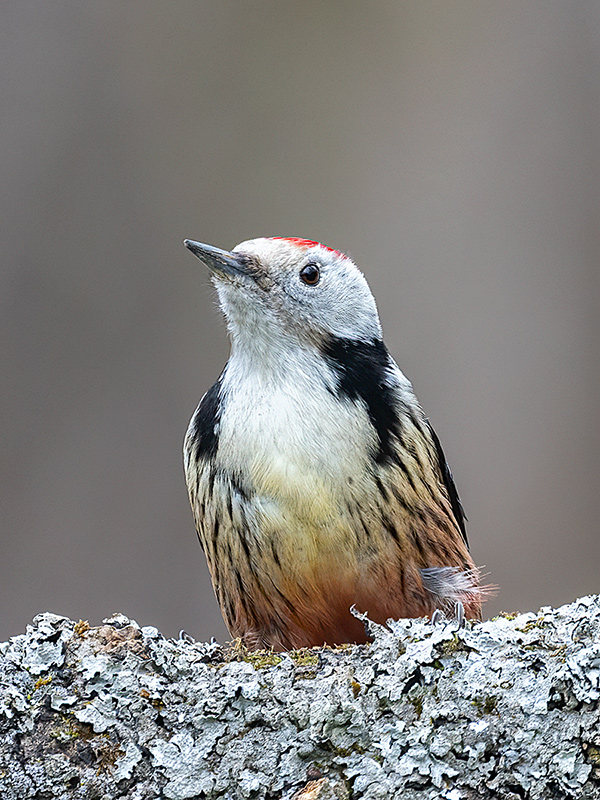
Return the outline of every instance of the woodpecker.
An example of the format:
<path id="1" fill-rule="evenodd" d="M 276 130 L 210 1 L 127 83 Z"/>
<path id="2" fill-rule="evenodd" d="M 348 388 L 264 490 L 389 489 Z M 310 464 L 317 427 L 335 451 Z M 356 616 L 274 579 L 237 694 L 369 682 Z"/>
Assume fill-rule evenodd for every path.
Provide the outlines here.
<path id="1" fill-rule="evenodd" d="M 380 624 L 391 618 L 428 616 L 461 603 L 468 618 L 480 618 L 482 595 L 477 569 L 469 553 L 463 510 L 440 442 L 417 401 L 411 385 L 385 347 L 375 301 L 363 275 L 347 255 L 313 241 L 291 236 L 246 240 L 229 251 L 186 239 L 184 243 L 210 271 L 231 336 L 231 354 L 219 378 L 202 398 L 190 422 L 184 441 L 184 464 L 187 487 L 198 535 L 206 557 L 216 597 L 230 633 L 251 648 L 286 649 L 367 641 L 363 622 L 351 613 L 351 606 Z"/>

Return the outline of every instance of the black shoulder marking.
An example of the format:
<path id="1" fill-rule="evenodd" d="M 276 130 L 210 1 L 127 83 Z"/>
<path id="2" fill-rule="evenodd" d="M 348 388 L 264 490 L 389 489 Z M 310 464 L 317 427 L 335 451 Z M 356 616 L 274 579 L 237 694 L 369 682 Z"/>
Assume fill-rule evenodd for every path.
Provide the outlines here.
<path id="1" fill-rule="evenodd" d="M 217 451 L 219 438 L 219 425 L 221 413 L 221 399 L 220 395 L 221 383 L 220 377 L 215 384 L 208 390 L 200 402 L 192 418 L 190 425 L 190 442 L 191 450 L 197 459 L 210 459 L 214 457 Z"/>
<path id="2" fill-rule="evenodd" d="M 431 434 L 436 451 L 438 459 L 441 476 L 449 497 L 453 513 L 467 547 L 469 546 L 465 523 L 467 518 L 460 500 L 452 474 L 445 457 L 440 441 L 429 420 L 425 420 L 427 426 Z"/>
<path id="3" fill-rule="evenodd" d="M 384 343 L 379 340 L 370 343 L 335 337 L 331 337 L 322 345 L 322 352 L 336 371 L 338 376 L 337 396 L 355 400 L 359 399 L 364 402 L 371 422 L 378 435 L 379 445 L 375 458 L 376 462 L 382 464 L 394 460 L 393 436 L 400 436 L 400 422 L 395 394 L 387 379 L 387 374 L 390 364 L 390 358 Z"/>

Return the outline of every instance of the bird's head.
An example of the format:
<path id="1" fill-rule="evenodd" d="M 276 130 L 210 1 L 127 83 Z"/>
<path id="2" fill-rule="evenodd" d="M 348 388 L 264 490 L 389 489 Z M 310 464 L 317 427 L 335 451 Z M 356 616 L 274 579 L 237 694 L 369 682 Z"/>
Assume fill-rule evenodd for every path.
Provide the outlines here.
<path id="1" fill-rule="evenodd" d="M 333 337 L 371 343 L 381 339 L 381 330 L 375 302 L 365 278 L 350 258 L 340 252 L 309 240 L 294 238 L 275 237 L 253 239 L 240 243 L 231 252 L 186 239 L 185 244 L 211 271 L 234 343 L 263 342 L 275 346 L 286 341 L 316 344 Z"/>

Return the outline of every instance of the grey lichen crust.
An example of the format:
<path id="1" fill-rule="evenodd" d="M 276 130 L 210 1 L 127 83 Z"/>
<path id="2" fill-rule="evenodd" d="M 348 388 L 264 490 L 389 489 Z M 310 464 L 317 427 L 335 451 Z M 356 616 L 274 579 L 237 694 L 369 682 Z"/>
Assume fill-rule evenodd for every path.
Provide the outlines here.
<path id="1" fill-rule="evenodd" d="M 371 625 L 372 645 L 298 651 L 287 654 L 249 653 L 242 647 L 164 639 L 155 628 L 143 627 L 119 614 L 95 628 L 47 613 L 36 617 L 25 633 L 0 646 L 0 797 L 6 800 L 32 798 L 169 798 L 339 798 L 382 798 L 468 800 L 483 798 L 600 798 L 600 597 L 586 597 L 559 609 L 502 617 L 458 631 L 452 623 L 433 627 L 424 620 L 391 621 L 387 628 Z"/>

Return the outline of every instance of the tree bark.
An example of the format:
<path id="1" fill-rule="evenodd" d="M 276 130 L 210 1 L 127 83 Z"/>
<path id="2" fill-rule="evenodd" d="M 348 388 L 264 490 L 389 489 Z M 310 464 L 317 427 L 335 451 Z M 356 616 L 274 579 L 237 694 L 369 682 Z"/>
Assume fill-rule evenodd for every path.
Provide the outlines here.
<path id="1" fill-rule="evenodd" d="M 587 597 L 555 610 L 501 617 L 458 630 L 455 623 L 433 625 L 423 620 L 390 621 L 386 628 L 368 623 L 373 644 L 297 651 L 283 654 L 247 651 L 241 646 L 166 639 L 153 627 L 143 627 L 117 614 L 97 628 L 48 613 L 37 616 L 24 634 L 0 645 L 0 797 L 4 800 L 92 799 L 279 798 L 306 800 L 401 798 L 405 800 L 480 800 L 484 798 L 600 798 L 600 597 Z"/>

